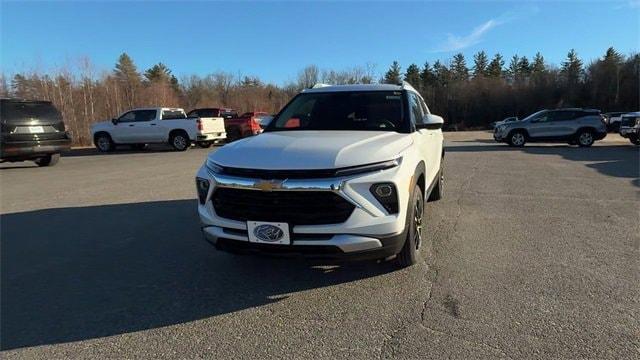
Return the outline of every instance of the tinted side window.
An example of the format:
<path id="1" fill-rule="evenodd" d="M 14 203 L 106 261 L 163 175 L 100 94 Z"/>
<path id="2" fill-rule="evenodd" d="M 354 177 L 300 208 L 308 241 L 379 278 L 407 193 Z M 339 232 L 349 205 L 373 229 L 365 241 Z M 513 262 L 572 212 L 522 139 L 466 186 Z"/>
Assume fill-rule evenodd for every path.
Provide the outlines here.
<path id="1" fill-rule="evenodd" d="M 576 116 L 576 112 L 574 111 L 558 111 L 551 113 L 551 121 L 564 121 L 573 120 Z"/>
<path id="2" fill-rule="evenodd" d="M 156 110 L 140 110 L 136 111 L 135 121 L 138 122 L 150 121 L 155 119 L 156 117 Z"/>
<path id="3" fill-rule="evenodd" d="M 166 110 L 162 111 L 162 119 L 165 120 L 180 119 L 184 119 L 187 117 L 186 116 L 183 111 L 175 110 Z M 154 113 L 154 117 L 155 119 L 155 115 Z M 153 120 L 153 119 L 154 118 L 150 119 Z"/>
<path id="4" fill-rule="evenodd" d="M 134 111 L 129 111 L 121 116 L 118 120 L 120 122 L 131 122 L 135 121 L 136 117 L 136 112 Z"/>
<path id="5" fill-rule="evenodd" d="M 416 124 L 417 123 L 421 123 L 424 116 L 422 108 L 420 102 L 420 100 L 417 95 L 413 93 L 409 93 L 409 103 L 412 123 Z"/>

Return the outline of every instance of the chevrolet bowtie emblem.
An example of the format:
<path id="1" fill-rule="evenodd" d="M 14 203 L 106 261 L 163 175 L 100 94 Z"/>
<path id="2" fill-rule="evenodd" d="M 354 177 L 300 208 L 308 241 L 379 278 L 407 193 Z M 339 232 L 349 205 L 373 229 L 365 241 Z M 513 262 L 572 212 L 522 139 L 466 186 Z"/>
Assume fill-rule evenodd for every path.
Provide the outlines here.
<path id="1" fill-rule="evenodd" d="M 254 183 L 254 187 L 261 190 L 266 191 L 270 191 L 278 189 L 282 189 L 283 183 L 285 181 L 271 180 L 259 180 Z"/>

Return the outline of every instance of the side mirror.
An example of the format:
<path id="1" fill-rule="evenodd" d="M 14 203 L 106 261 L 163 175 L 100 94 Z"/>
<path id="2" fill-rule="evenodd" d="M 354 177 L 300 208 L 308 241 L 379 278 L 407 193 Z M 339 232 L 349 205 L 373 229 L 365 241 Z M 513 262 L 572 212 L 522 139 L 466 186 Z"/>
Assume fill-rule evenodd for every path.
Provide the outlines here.
<path id="1" fill-rule="evenodd" d="M 111 121 L 113 124 L 113 125 L 117 125 L 118 121 L 118 119 L 116 118 L 112 118 Z"/>
<path id="2" fill-rule="evenodd" d="M 442 128 L 444 123 L 444 119 L 441 117 L 436 115 L 430 114 L 426 114 L 423 118 L 423 119 L 422 123 L 416 124 L 416 128 L 418 129 L 422 129 L 437 130 Z"/>

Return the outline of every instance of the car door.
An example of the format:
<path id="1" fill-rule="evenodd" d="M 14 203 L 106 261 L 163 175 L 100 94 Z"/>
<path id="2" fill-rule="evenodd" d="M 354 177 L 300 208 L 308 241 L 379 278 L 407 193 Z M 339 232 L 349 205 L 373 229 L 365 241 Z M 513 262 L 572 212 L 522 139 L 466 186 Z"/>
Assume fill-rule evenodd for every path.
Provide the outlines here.
<path id="1" fill-rule="evenodd" d="M 136 119 L 136 111 L 130 111 L 123 114 L 118 118 L 116 123 L 110 131 L 110 135 L 115 143 L 128 143 L 131 136 L 131 128 L 134 124 Z"/>
<path id="2" fill-rule="evenodd" d="M 411 91 L 408 91 L 409 112 L 412 126 L 415 130 L 412 134 L 414 142 L 417 146 L 421 155 L 425 160 L 426 174 L 429 182 L 434 177 L 437 170 L 436 164 L 434 162 L 432 151 L 429 142 L 432 136 L 431 131 L 423 128 L 421 129 L 416 128 L 416 125 L 423 122 L 424 114 L 421 104 L 421 100 L 416 94 Z"/>
<path id="3" fill-rule="evenodd" d="M 160 113 L 156 110 L 147 110 L 148 112 L 140 117 L 141 129 L 144 129 L 144 138 L 146 143 L 158 143 L 167 141 L 166 132 L 163 126 L 162 119 L 164 118 L 162 113 Z"/>
<path id="4" fill-rule="evenodd" d="M 530 138 L 541 139 L 547 136 L 550 131 L 551 123 L 550 125 L 553 112 L 551 111 L 543 111 L 533 118 L 529 120 L 526 128 Z"/>
<path id="5" fill-rule="evenodd" d="M 429 135 L 428 141 L 429 153 L 431 160 L 434 165 L 433 167 L 434 171 L 433 176 L 436 176 L 438 171 L 440 168 L 442 159 L 443 143 L 444 138 L 443 136 L 442 129 L 430 129 L 432 130 L 427 130 Z M 420 102 L 424 115 L 431 114 L 426 104 L 422 98 L 419 98 Z"/>
<path id="6" fill-rule="evenodd" d="M 576 118 L 579 117 L 579 112 L 572 110 L 562 110 L 554 112 L 550 122 L 550 126 L 546 136 L 551 139 L 562 139 L 571 136 L 575 131 L 574 126 L 576 122 Z"/>

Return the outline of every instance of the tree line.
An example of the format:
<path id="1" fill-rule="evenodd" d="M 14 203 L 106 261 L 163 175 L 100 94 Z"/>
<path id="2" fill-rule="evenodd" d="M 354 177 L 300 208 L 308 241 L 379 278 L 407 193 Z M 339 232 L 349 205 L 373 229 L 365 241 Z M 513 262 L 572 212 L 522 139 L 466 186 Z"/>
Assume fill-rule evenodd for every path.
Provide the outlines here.
<path id="1" fill-rule="evenodd" d="M 231 107 L 241 112 L 258 110 L 275 113 L 302 89 L 310 87 L 319 82 L 331 84 L 383 83 L 400 83 L 403 79 L 410 83 L 422 94 L 433 113 L 444 116 L 448 130 L 457 130 L 483 128 L 491 122 L 510 116 L 525 116 L 542 108 L 575 107 L 597 108 L 603 111 L 637 111 L 640 107 L 640 55 L 636 53 L 625 56 L 610 47 L 604 55 L 585 66 L 574 50 L 569 51 L 564 61 L 557 67 L 547 63 L 539 52 L 530 60 L 525 56 L 513 55 L 507 65 L 502 55 L 496 54 L 491 58 L 483 51 L 475 53 L 469 67 L 463 53 L 456 54 L 448 61 L 426 62 L 422 67 L 411 63 L 404 72 L 399 62 L 394 62 L 381 77 L 372 64 L 342 70 L 322 69 L 312 64 L 298 72 L 296 80 L 283 85 L 266 83 L 256 76 L 243 76 L 221 71 L 204 76 L 192 75 L 177 79 L 165 64 L 159 63 L 141 72 L 127 53 L 121 54 L 112 70 L 97 72 L 88 58 L 81 59 L 73 70 L 66 66 L 52 73 L 29 71 L 17 73 L 9 78 L 0 74 L 0 96 L 52 101 L 62 113 L 76 145 L 91 145 L 89 129 L 92 122 L 111 118 L 130 108 L 149 106 L 183 107 L 188 110 L 197 107 Z"/>

